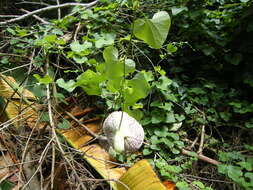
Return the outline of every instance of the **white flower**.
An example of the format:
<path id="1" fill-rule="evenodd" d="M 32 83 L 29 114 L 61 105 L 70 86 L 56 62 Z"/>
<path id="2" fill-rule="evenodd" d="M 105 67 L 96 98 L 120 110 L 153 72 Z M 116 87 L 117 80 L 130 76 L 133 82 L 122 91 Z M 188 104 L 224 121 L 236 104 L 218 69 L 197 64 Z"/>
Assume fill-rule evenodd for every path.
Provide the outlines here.
<path id="1" fill-rule="evenodd" d="M 116 111 L 109 114 L 109 115 L 105 120 L 103 124 L 103 131 L 105 135 L 107 138 L 109 145 L 113 147 L 117 152 L 134 152 L 138 150 L 141 146 L 143 144 L 144 136 L 144 131 L 142 127 L 138 122 L 137 120 L 130 116 L 125 112 L 120 111 Z"/>

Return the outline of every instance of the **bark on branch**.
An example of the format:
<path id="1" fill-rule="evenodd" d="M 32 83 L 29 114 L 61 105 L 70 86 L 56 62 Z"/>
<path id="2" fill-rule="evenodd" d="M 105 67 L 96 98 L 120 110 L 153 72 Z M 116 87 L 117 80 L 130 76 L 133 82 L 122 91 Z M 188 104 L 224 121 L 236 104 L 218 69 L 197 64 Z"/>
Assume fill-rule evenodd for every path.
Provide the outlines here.
<path id="1" fill-rule="evenodd" d="M 32 16 L 39 13 L 55 9 L 67 7 L 72 6 L 81 6 L 87 8 L 94 6 L 98 1 L 96 0 L 90 3 L 65 3 L 63 4 L 50 6 L 39 9 L 36 10 L 20 16 L 16 18 L 11 19 L 6 21 L 0 22 L 0 25 L 3 25 L 19 21 L 31 16 Z"/>

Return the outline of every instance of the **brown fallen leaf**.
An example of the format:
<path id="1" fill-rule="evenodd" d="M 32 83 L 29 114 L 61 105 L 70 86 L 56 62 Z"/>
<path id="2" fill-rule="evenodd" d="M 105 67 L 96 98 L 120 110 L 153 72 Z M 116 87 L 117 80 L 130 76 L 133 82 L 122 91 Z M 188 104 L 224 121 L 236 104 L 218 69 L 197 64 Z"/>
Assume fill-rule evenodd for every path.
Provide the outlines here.
<path id="1" fill-rule="evenodd" d="M 40 129 L 45 127 L 45 123 L 41 122 L 37 124 L 38 118 L 38 111 L 41 107 L 39 105 L 35 105 L 33 101 L 36 99 L 34 95 L 28 90 L 23 88 L 18 85 L 13 77 L 8 76 L 0 75 L 0 96 L 1 98 L 2 96 L 4 105 L 0 108 L 5 110 L 0 110 L 1 112 L 0 113 L 4 112 L 0 117 L 0 122 L 4 122 L 8 120 L 10 120 L 13 125 L 17 127 L 21 126 L 20 123 L 24 124 L 25 123 L 31 128 L 33 128 L 36 123 L 36 128 Z"/>
<path id="2" fill-rule="evenodd" d="M 10 166 L 14 164 L 14 163 L 10 154 L 8 153 L 6 153 L 1 156 L 0 157 L 0 181 L 1 181 L 9 177 L 13 174 L 13 170 L 10 169 Z"/>
<path id="3" fill-rule="evenodd" d="M 164 186 L 168 189 L 166 190 L 176 190 L 176 187 L 174 183 L 170 181 L 165 181 L 163 182 Z"/>

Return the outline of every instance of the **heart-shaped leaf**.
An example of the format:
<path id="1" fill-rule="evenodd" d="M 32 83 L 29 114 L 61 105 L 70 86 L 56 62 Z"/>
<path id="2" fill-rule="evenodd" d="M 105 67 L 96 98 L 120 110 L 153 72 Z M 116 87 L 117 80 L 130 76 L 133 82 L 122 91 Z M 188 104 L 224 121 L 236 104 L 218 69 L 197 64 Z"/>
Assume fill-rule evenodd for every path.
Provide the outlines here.
<path id="1" fill-rule="evenodd" d="M 107 47 L 106 47 L 103 52 L 103 57 L 105 61 L 106 62 L 108 63 L 113 62 L 117 62 L 118 60 L 118 51 L 115 47 L 111 46 Z"/>
<path id="2" fill-rule="evenodd" d="M 141 72 L 139 73 L 137 73 L 133 79 L 127 81 L 127 87 L 125 90 L 125 103 L 128 105 L 132 105 L 136 103 L 139 100 L 146 97 L 148 94 L 150 90 L 150 86 L 148 82 L 145 78 L 143 73 Z"/>
<path id="3" fill-rule="evenodd" d="M 105 80 L 104 76 L 103 76 L 99 74 L 94 72 L 94 71 L 87 69 L 85 72 L 78 76 L 77 81 L 75 85 L 75 86 L 79 86 L 82 87 L 85 92 L 89 95 L 100 95 L 101 93 L 101 89 L 99 85 Z"/>
<path id="4" fill-rule="evenodd" d="M 56 82 L 58 86 L 64 89 L 69 92 L 71 92 L 75 89 L 75 85 L 74 87 L 75 84 L 75 81 L 74 80 L 70 80 L 66 82 L 65 83 L 64 79 L 61 78 L 56 81 Z"/>
<path id="5" fill-rule="evenodd" d="M 171 21 L 170 17 L 168 13 L 164 11 L 160 11 L 154 15 L 152 19 L 137 19 L 134 23 L 134 27 L 133 32 L 136 37 L 142 40 L 147 43 L 150 47 L 157 49 L 161 48 L 163 44 L 167 37 L 170 28 L 171 22 Z"/>

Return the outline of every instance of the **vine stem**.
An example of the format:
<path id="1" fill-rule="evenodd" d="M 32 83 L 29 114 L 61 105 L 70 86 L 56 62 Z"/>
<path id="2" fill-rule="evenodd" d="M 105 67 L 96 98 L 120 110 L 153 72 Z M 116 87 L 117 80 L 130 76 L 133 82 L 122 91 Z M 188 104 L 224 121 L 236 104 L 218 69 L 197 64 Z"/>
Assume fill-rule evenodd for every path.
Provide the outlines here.
<path id="1" fill-rule="evenodd" d="M 67 3 L 56 5 L 46 7 L 27 13 L 16 18 L 11 19 L 6 21 L 0 22 L 0 25 L 3 25 L 19 21 L 31 16 L 35 15 L 36 14 L 55 9 L 56 9 L 72 6 L 81 6 L 87 8 L 94 6 L 98 1 L 96 0 L 90 3 Z"/>

